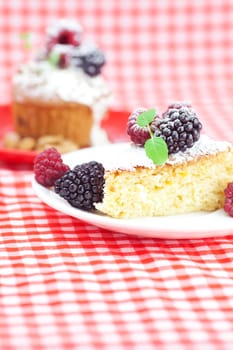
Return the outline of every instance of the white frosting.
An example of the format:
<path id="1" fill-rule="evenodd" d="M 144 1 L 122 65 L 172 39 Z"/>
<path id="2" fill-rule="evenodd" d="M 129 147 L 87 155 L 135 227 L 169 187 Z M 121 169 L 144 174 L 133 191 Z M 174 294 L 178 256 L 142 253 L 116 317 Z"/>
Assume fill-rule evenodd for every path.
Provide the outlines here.
<path id="1" fill-rule="evenodd" d="M 82 31 L 82 27 L 77 21 L 73 19 L 64 18 L 57 21 L 57 20 L 53 23 L 47 27 L 46 32 L 46 36 L 55 36 L 55 37 L 59 34 L 61 30 L 65 28 L 66 29 L 74 32 L 81 33 Z"/>
<path id="2" fill-rule="evenodd" d="M 88 76 L 82 69 L 70 67 L 66 69 L 59 69 L 53 66 L 47 61 L 36 62 L 32 61 L 22 66 L 19 71 L 15 76 L 13 82 L 13 95 L 15 100 L 19 102 L 28 101 L 37 102 L 54 103 L 71 102 L 84 104 L 92 108 L 94 117 L 94 124 L 91 136 L 92 145 L 96 145 L 106 141 L 106 134 L 99 137 L 101 131 L 100 126 L 101 121 L 107 110 L 111 100 L 111 94 L 107 85 L 102 76 L 99 75 L 94 77 Z"/>
<path id="3" fill-rule="evenodd" d="M 71 45 L 55 44 L 52 49 L 51 51 L 56 53 L 59 54 L 66 53 L 70 55 L 71 54 L 72 54 L 73 49 L 72 45 Z"/>
<path id="4" fill-rule="evenodd" d="M 136 167 L 140 166 L 148 168 L 154 168 L 157 166 L 146 155 L 144 148 L 135 145 L 131 143 L 126 143 L 116 155 L 112 154 L 105 158 L 103 162 L 105 169 L 110 171 L 119 170 L 127 170 L 134 171 Z M 179 152 L 175 154 L 169 156 L 169 158 L 165 164 L 170 164 L 172 165 L 185 163 L 190 161 L 197 157 L 208 155 L 213 155 L 219 152 L 225 151 L 232 146 L 229 142 L 223 141 L 216 141 L 212 139 L 205 135 L 201 135 L 200 139 L 194 144 L 194 146 L 188 149 L 184 152 Z"/>

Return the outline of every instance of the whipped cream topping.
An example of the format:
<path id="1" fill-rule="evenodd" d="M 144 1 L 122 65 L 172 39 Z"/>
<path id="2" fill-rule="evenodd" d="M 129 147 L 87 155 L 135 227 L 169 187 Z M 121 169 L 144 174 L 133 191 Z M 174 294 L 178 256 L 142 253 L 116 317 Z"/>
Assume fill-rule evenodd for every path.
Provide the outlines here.
<path id="1" fill-rule="evenodd" d="M 17 101 L 31 100 L 32 101 L 59 102 L 71 102 L 82 103 L 93 107 L 94 104 L 103 96 L 109 96 L 110 92 L 103 78 L 99 75 L 95 77 L 91 77 L 84 73 L 82 69 L 76 68 L 58 69 L 46 61 L 38 62 L 32 62 L 22 65 L 20 69 L 14 78 L 13 82 L 14 88 L 14 96 Z"/>
<path id="2" fill-rule="evenodd" d="M 82 69 L 70 67 L 66 69 L 58 69 L 46 61 L 37 62 L 33 61 L 23 65 L 13 79 L 13 97 L 18 102 L 23 102 L 27 101 L 43 103 L 59 103 L 70 102 L 83 104 L 92 107 L 94 118 L 94 124 L 91 136 L 92 145 L 97 145 L 101 143 L 106 143 L 106 134 L 103 135 L 100 125 L 101 121 L 104 116 L 111 101 L 111 93 L 103 77 L 99 75 L 94 77 L 88 76 Z"/>
<path id="3" fill-rule="evenodd" d="M 46 28 L 46 36 L 50 37 L 51 36 L 57 36 L 60 32 L 62 30 L 65 28 L 66 29 L 74 32 L 81 33 L 83 30 L 81 25 L 75 20 L 71 18 L 63 18 L 58 21 L 57 20 L 55 21 Z"/>
<path id="4" fill-rule="evenodd" d="M 135 145 L 131 143 L 125 143 L 115 156 L 112 152 L 109 156 L 103 157 L 103 164 L 106 170 L 112 171 L 117 170 L 127 170 L 134 171 L 136 167 L 156 168 L 156 166 L 151 159 L 149 159 L 146 155 L 144 148 Z M 193 160 L 194 158 L 203 156 L 208 155 L 213 155 L 219 152 L 223 152 L 233 146 L 229 142 L 223 141 L 216 141 L 212 139 L 205 135 L 201 135 L 200 139 L 194 144 L 194 146 L 188 149 L 184 152 L 179 152 L 175 154 L 169 156 L 169 157 L 165 164 L 169 164 L 172 165 L 186 163 Z"/>

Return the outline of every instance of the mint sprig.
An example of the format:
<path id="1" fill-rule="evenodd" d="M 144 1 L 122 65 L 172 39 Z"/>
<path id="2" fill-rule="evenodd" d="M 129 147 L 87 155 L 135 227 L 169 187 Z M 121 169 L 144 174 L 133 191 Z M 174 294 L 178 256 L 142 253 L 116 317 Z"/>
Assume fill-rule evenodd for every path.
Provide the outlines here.
<path id="1" fill-rule="evenodd" d="M 148 130 L 151 138 L 146 141 L 144 145 L 144 147 L 147 157 L 151 159 L 154 163 L 154 164 L 161 165 L 167 161 L 168 157 L 168 148 L 166 143 L 163 139 L 162 137 L 155 137 L 151 129 L 150 124 L 153 120 L 156 114 L 156 110 L 154 109 L 150 109 L 140 114 L 137 118 L 137 124 L 141 127 L 147 127 Z"/>
<path id="2" fill-rule="evenodd" d="M 154 163 L 158 165 L 163 165 L 161 164 L 165 163 L 168 158 L 168 148 L 166 142 L 160 137 L 152 137 L 146 141 L 144 146 L 147 157 L 153 160 Z"/>
<path id="3" fill-rule="evenodd" d="M 140 114 L 137 118 L 137 124 L 141 127 L 146 127 L 147 125 L 147 128 L 152 121 L 153 121 L 154 117 L 156 114 L 156 110 L 154 109 L 150 109 Z"/>
<path id="4" fill-rule="evenodd" d="M 55 65 L 56 67 L 58 63 L 60 58 L 60 54 L 57 52 L 53 52 L 48 56 L 48 60 L 51 65 L 55 67 Z"/>
<path id="5" fill-rule="evenodd" d="M 30 49 L 31 47 L 31 33 L 29 32 L 24 32 L 20 33 L 20 39 L 22 40 L 24 48 L 26 49 Z"/>

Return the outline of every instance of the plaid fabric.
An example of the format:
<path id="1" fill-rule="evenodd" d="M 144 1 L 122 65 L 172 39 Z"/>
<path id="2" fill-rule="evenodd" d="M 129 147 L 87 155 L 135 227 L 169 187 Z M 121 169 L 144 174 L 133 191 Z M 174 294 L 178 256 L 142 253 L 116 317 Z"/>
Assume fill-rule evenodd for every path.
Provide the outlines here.
<path id="1" fill-rule="evenodd" d="M 0 294 L 0 350 L 27 350 L 108 349 L 185 350 L 189 349 L 226 350 L 232 349 L 233 339 L 233 235 L 224 238 L 193 240 L 165 240 L 142 238 L 102 230 L 60 213 L 46 206 L 35 196 L 31 187 L 31 172 L 22 171 L 0 170 L 0 260 L 1 266 Z"/>
<path id="2" fill-rule="evenodd" d="M 105 68 L 104 73 L 114 93 L 114 107 L 122 109 L 131 110 L 138 106 L 155 106 L 162 110 L 173 100 L 189 100 L 198 108 L 204 118 L 209 116 L 222 124 L 219 126 L 229 131 L 229 123 L 232 123 L 233 67 L 232 63 L 233 53 L 233 0 L 197 0 L 193 1 L 183 0 L 172 1 L 168 0 L 159 1 L 153 0 L 109 0 L 63 1 L 55 0 L 39 1 L 9 0 L 0 2 L 0 103 L 10 103 L 10 81 L 13 73 L 18 65 L 29 57 L 30 53 L 24 49 L 19 34 L 28 31 L 32 33 L 32 53 L 43 43 L 45 27 L 54 19 L 64 17 L 76 17 L 84 27 L 84 38 L 93 40 L 104 50 L 107 56 L 108 63 Z"/>
<path id="3" fill-rule="evenodd" d="M 165 240 L 142 238 L 102 230 L 53 210 L 41 202 L 35 195 L 31 187 L 31 171 L 2 166 L 0 174 L 0 350 L 98 350 L 126 350 L 161 350 L 232 350 L 233 339 L 233 236 L 196 240 Z M 31 54 L 23 49 L 19 34 L 28 30 L 34 34 L 33 47 L 37 47 L 43 38 L 44 27 L 52 20 L 59 17 L 77 17 L 85 29 L 85 35 L 99 44 L 107 54 L 108 62 L 104 72 L 115 95 L 114 106 L 120 109 L 130 110 L 140 105 L 158 107 L 162 112 L 169 102 L 175 100 L 190 100 L 201 116 L 206 131 L 211 135 L 232 140 L 233 52 L 233 2 L 229 0 L 160 1 L 150 0 L 125 0 L 47 1 L 0 0 L 0 104 L 10 103 L 10 79 L 18 64 Z"/>

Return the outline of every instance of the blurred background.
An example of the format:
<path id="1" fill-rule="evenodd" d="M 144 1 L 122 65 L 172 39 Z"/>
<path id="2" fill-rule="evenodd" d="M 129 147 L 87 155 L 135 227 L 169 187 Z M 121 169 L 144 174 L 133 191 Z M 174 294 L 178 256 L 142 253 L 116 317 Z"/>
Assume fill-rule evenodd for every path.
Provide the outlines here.
<path id="1" fill-rule="evenodd" d="M 96 42 L 105 52 L 107 59 L 107 63 L 104 69 L 104 74 L 114 94 L 113 108 L 130 111 L 138 106 L 155 107 L 161 112 L 174 100 L 189 100 L 201 115 L 202 120 L 211 118 L 211 123 L 207 123 L 206 127 L 209 133 L 216 136 L 218 128 L 225 132 L 227 137 L 232 139 L 233 114 L 233 0 L 84 0 L 45 0 L 0 0 L 0 105 L 9 104 L 11 100 L 11 83 L 12 76 L 18 65 L 25 60 L 43 44 L 45 27 L 57 18 L 76 18 L 83 27 L 85 39 Z M 25 50 L 20 33 L 31 32 L 31 48 Z"/>

